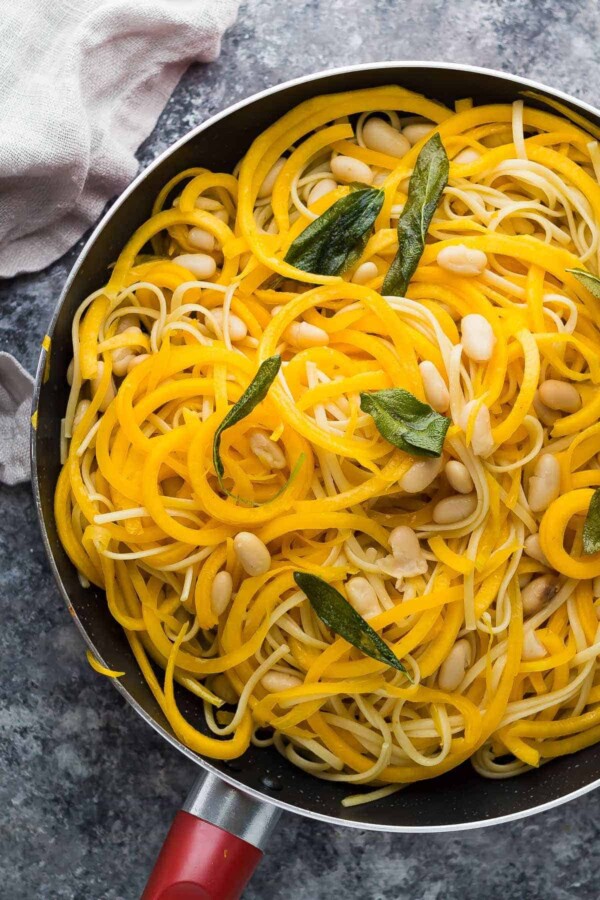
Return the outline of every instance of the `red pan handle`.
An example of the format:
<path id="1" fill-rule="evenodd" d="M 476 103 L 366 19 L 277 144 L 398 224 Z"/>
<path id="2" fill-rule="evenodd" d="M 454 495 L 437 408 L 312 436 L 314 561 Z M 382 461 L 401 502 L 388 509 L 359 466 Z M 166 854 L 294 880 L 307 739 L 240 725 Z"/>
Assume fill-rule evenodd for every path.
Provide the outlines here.
<path id="1" fill-rule="evenodd" d="M 157 859 L 141 900 L 238 900 L 262 857 L 262 847 L 279 817 L 280 810 L 271 804 L 258 801 L 221 781 L 217 776 L 207 773 L 198 779 L 182 810 L 177 813 Z"/>

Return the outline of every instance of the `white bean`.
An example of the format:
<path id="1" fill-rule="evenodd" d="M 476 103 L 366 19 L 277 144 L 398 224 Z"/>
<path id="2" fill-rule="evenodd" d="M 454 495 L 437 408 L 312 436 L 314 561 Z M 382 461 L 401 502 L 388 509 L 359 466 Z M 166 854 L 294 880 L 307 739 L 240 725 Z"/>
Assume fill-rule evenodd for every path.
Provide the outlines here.
<path id="1" fill-rule="evenodd" d="M 560 494 L 560 465 L 554 454 L 546 453 L 538 458 L 534 470 L 534 474 L 529 478 L 527 499 L 530 509 L 534 512 L 543 512 Z"/>
<path id="2" fill-rule="evenodd" d="M 114 374 L 119 377 L 124 376 L 127 372 L 130 361 L 137 355 L 135 345 L 116 349 L 112 353 L 112 369 Z M 126 328 L 120 333 L 124 334 L 132 334 L 141 335 L 141 329 L 136 325 Z"/>
<path id="3" fill-rule="evenodd" d="M 120 317 L 118 321 L 116 333 L 119 334 L 126 332 L 129 329 L 133 327 L 139 327 L 139 318 L 132 314 L 127 314 Z"/>
<path id="4" fill-rule="evenodd" d="M 472 492 L 474 488 L 474 484 L 470 474 L 466 466 L 461 462 L 457 460 L 450 460 L 445 467 L 445 471 L 446 477 L 451 487 L 460 494 L 468 494 Z"/>
<path id="5" fill-rule="evenodd" d="M 99 407 L 100 411 L 105 411 L 114 398 L 116 393 L 113 379 L 111 375 L 105 392 Z M 104 362 L 99 361 L 97 365 L 97 376 L 91 379 L 91 386 L 92 394 L 95 395 L 99 389 L 102 376 L 104 372 Z"/>
<path id="6" fill-rule="evenodd" d="M 418 537 L 415 531 L 408 526 L 398 526 L 392 530 L 389 536 L 389 541 L 396 570 L 401 576 L 412 577 L 425 573 L 428 568 L 427 561 L 424 557 Z"/>
<path id="7" fill-rule="evenodd" d="M 91 404 L 89 400 L 84 400 L 79 401 L 76 408 L 73 420 L 73 430 L 79 425 L 88 409 Z M 92 426 L 95 422 L 97 417 L 95 415 L 92 424 Z"/>
<path id="8" fill-rule="evenodd" d="M 281 157 L 274 164 L 265 177 L 258 191 L 258 198 L 262 199 L 267 197 L 272 193 L 275 182 L 278 176 L 286 162 L 285 158 Z"/>
<path id="9" fill-rule="evenodd" d="M 358 266 L 351 279 L 353 283 L 363 285 L 377 277 L 378 271 L 376 264 L 370 261 L 368 261 Z"/>
<path id="10" fill-rule="evenodd" d="M 317 202 L 322 197 L 333 191 L 338 187 L 337 182 L 330 178 L 323 178 L 312 187 L 308 196 L 308 205 L 310 206 Z"/>
<path id="11" fill-rule="evenodd" d="M 540 659 L 546 656 L 547 652 L 545 648 L 538 639 L 534 631 L 530 630 L 525 633 L 522 652 L 522 660 L 529 661 Z"/>
<path id="12" fill-rule="evenodd" d="M 523 612 L 527 617 L 537 612 L 553 598 L 557 591 L 557 586 L 553 575 L 547 574 L 539 577 L 535 578 L 526 585 L 522 592 L 522 598 Z"/>
<path id="13" fill-rule="evenodd" d="M 270 671 L 264 675 L 260 682 L 262 686 L 268 693 L 276 693 L 300 686 L 303 683 L 301 678 L 291 674 L 274 671 Z"/>
<path id="14" fill-rule="evenodd" d="M 414 123 L 408 125 L 403 128 L 402 133 L 407 139 L 411 145 L 414 145 L 432 132 L 435 126 L 428 123 Z"/>
<path id="15" fill-rule="evenodd" d="M 330 166 L 332 172 L 337 180 L 346 183 L 358 182 L 370 185 L 373 179 L 373 174 L 371 168 L 365 163 L 352 157 L 340 155 L 331 159 Z"/>
<path id="16" fill-rule="evenodd" d="M 397 158 L 403 157 L 411 148 L 411 143 L 406 136 L 397 130 L 386 121 L 377 117 L 371 117 L 365 124 L 362 131 L 362 136 L 366 147 L 372 150 L 393 156 Z"/>
<path id="17" fill-rule="evenodd" d="M 477 362 L 487 362 L 491 357 L 496 343 L 496 339 L 491 325 L 486 318 L 479 314 L 469 314 L 461 319 L 461 333 L 463 349 L 468 358 Z"/>
<path id="18" fill-rule="evenodd" d="M 267 547 L 261 539 L 257 536 L 250 532 L 239 532 L 234 539 L 234 549 L 240 563 L 248 575 L 255 576 L 264 574 L 269 570 L 271 563 L 271 555 Z"/>
<path id="19" fill-rule="evenodd" d="M 491 421 L 488 407 L 484 403 L 480 406 L 476 415 L 471 438 L 471 448 L 476 455 L 484 457 L 488 456 L 494 448 L 494 442 L 491 429 Z M 463 409 L 459 423 L 462 430 L 466 433 L 470 416 L 474 406 L 479 401 L 473 400 L 467 403 Z"/>
<path id="20" fill-rule="evenodd" d="M 466 495 L 452 495 L 441 500 L 434 506 L 432 515 L 435 523 L 440 524 L 453 524 L 469 517 L 475 510 L 477 506 L 477 495 L 475 493 Z"/>
<path id="21" fill-rule="evenodd" d="M 542 550 L 539 537 L 539 534 L 532 534 L 527 537 L 524 542 L 524 548 L 526 555 L 546 566 L 550 565 L 545 555 Z"/>
<path id="22" fill-rule="evenodd" d="M 229 313 L 228 320 L 228 326 L 229 336 L 232 342 L 236 342 L 244 339 L 247 335 L 247 327 L 244 321 L 235 314 Z M 210 311 L 223 332 L 224 326 L 224 313 L 222 307 L 217 307 Z M 212 323 L 207 316 L 207 324 L 212 327 Z"/>
<path id="23" fill-rule="evenodd" d="M 216 271 L 216 263 L 212 256 L 204 253 L 196 254 L 184 254 L 174 257 L 173 262 L 187 269 L 199 280 L 205 280 L 212 277 Z"/>
<path id="24" fill-rule="evenodd" d="M 231 599 L 233 586 L 233 582 L 230 573 L 225 570 L 221 570 L 216 574 L 211 587 L 211 608 L 214 615 L 219 616 L 225 611 Z"/>
<path id="25" fill-rule="evenodd" d="M 401 478 L 399 482 L 400 489 L 408 493 L 419 493 L 425 490 L 434 480 L 439 474 L 442 468 L 443 463 L 441 458 L 420 459 L 412 465 Z"/>
<path id="26" fill-rule="evenodd" d="M 329 337 L 326 331 L 319 327 L 306 322 L 297 322 L 290 325 L 285 333 L 286 338 L 297 346 L 302 349 L 308 349 L 312 347 L 326 346 L 329 342 Z"/>
<path id="27" fill-rule="evenodd" d="M 438 412 L 443 413 L 448 409 L 450 402 L 449 390 L 443 378 L 434 364 L 428 360 L 424 360 L 419 364 L 419 368 L 423 383 L 426 399 L 430 406 Z"/>
<path id="28" fill-rule="evenodd" d="M 221 202 L 213 198 L 200 196 L 195 200 L 195 207 L 203 210 L 208 211 L 214 214 L 214 212 L 220 210 L 222 206 Z M 173 205 L 176 206 L 175 202 Z"/>
<path id="29" fill-rule="evenodd" d="M 554 379 L 550 379 L 543 382 L 539 388 L 539 394 L 541 402 L 550 409 L 570 413 L 575 413 L 581 408 L 581 399 L 578 391 L 575 386 L 567 382 Z"/>
<path id="30" fill-rule="evenodd" d="M 229 213 L 224 209 L 219 209 L 212 214 L 218 219 L 226 224 L 228 223 L 229 219 Z"/>
<path id="31" fill-rule="evenodd" d="M 355 610 L 364 618 L 369 618 L 380 613 L 380 608 L 376 593 L 374 589 L 367 579 L 361 576 L 357 576 L 348 580 L 345 586 L 348 600 Z"/>
<path id="32" fill-rule="evenodd" d="M 548 427 L 550 427 L 560 418 L 560 414 L 557 410 L 552 410 L 541 401 L 539 389 L 535 393 L 533 400 L 534 411 L 542 423 Z"/>
<path id="33" fill-rule="evenodd" d="M 74 372 L 74 359 L 71 359 L 68 367 L 66 376 L 68 385 L 72 386 L 73 382 Z"/>
<path id="34" fill-rule="evenodd" d="M 462 244 L 457 244 L 444 247 L 440 250 L 437 256 L 437 264 L 444 269 L 453 273 L 469 277 L 481 275 L 487 266 L 487 257 L 485 253 L 477 249 L 470 248 Z"/>
<path id="35" fill-rule="evenodd" d="M 189 231 L 187 237 L 188 242 L 197 249 L 210 252 L 215 249 L 215 239 L 213 234 L 206 230 L 198 227 L 192 227 Z"/>
<path id="36" fill-rule="evenodd" d="M 466 164 L 471 163 L 476 161 L 480 158 L 480 154 L 476 150 L 472 148 L 466 148 L 462 150 L 454 157 L 453 162 L 459 164 Z"/>
<path id="37" fill-rule="evenodd" d="M 268 435 L 263 432 L 257 430 L 252 432 L 249 442 L 251 450 L 254 454 L 267 468 L 279 470 L 285 468 L 286 464 L 286 458 L 278 443 L 271 440 Z"/>
<path id="38" fill-rule="evenodd" d="M 467 667 L 470 662 L 471 650 L 469 642 L 463 638 L 456 642 L 445 659 L 440 666 L 438 676 L 438 685 L 440 690 L 450 692 L 454 691 L 458 688 L 464 677 Z"/>

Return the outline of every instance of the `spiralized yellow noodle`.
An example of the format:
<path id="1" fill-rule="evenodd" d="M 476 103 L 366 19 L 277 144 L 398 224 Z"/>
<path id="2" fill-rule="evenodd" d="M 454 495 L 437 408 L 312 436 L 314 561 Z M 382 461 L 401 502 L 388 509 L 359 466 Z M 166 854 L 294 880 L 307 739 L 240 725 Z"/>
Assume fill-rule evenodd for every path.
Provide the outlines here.
<path id="1" fill-rule="evenodd" d="M 364 799 L 385 798 L 393 787 L 436 776 L 469 759 L 486 778 L 507 777 L 600 740 L 599 558 L 581 553 L 582 522 L 600 477 L 600 304 L 567 269 L 583 266 L 597 274 L 600 254 L 600 194 L 597 145 L 581 124 L 527 105 L 457 105 L 456 111 L 395 86 L 313 98 L 291 111 L 257 138 L 232 176 L 196 168 L 178 174 L 159 194 L 151 217 L 125 245 L 105 287 L 87 299 L 74 318 L 72 386 L 63 432 L 68 449 L 56 491 L 55 514 L 61 540 L 82 580 L 105 589 L 110 612 L 122 624 L 143 674 L 177 736 L 198 753 L 221 758 L 240 756 L 250 743 L 273 745 L 292 763 L 322 779 L 374 786 Z M 439 132 L 450 161 L 450 179 L 430 228 L 423 256 L 404 297 L 382 297 L 380 288 L 398 247 L 396 224 L 406 201 L 408 181 L 426 134 L 400 158 L 367 146 L 365 126 L 374 113 L 397 130 L 420 122 Z M 386 197 L 362 256 L 342 277 L 306 274 L 283 260 L 292 240 L 351 188 L 342 183 L 310 200 L 313 188 L 332 177 L 331 160 L 342 154 L 366 166 Z M 433 363 L 448 389 L 450 426 L 441 462 L 418 492 L 403 491 L 422 463 L 390 445 L 360 408 L 360 392 L 402 387 L 424 400 L 422 361 Z M 296 570 L 317 574 L 347 596 L 349 578 L 364 577 L 374 604 L 368 622 L 404 661 L 414 680 L 363 654 L 326 628 L 292 578 Z M 266 359 L 279 352 L 284 363 L 264 402 L 221 437 L 227 489 L 252 503 L 240 503 L 220 490 L 211 459 L 214 431 Z M 495 339 L 492 357 L 479 362 L 462 351 L 462 318 L 474 312 L 489 322 Z M 250 531 L 265 543 L 272 559 L 268 571 L 250 577 L 236 556 L 234 537 Z M 547 453 L 559 463 L 561 486 L 542 510 L 529 504 L 536 467 Z M 446 465 L 454 460 L 473 485 L 463 512 L 449 522 L 434 511 L 452 492 Z M 406 573 L 390 545 L 390 533 L 400 526 L 412 527 L 420 543 L 420 569 Z M 541 403 L 538 387 L 550 379 L 565 382 L 577 391 L 579 408 L 565 413 Z M 440 251 L 453 247 L 486 255 L 480 273 L 448 271 Z M 204 700 L 207 729 L 187 721 L 180 710 L 175 683 Z M 550 587 L 536 608 L 522 607 L 521 590 L 544 574 Z M 489 413 L 488 451 L 477 442 L 482 412 Z M 300 457 L 304 461 L 286 490 L 281 490 Z M 447 674 L 459 657 L 458 677 Z"/>

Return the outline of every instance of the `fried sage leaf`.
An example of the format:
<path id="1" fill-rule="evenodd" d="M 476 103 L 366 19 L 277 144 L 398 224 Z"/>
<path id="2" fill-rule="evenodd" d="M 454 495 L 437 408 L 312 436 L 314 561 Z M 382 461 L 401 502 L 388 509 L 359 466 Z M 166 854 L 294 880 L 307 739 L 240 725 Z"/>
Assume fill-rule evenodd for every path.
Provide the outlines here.
<path id="1" fill-rule="evenodd" d="M 442 193 L 448 182 L 449 164 L 447 154 L 437 132 L 426 143 L 419 154 L 410 180 L 407 200 L 398 222 L 398 251 L 385 277 L 381 291 L 383 295 L 403 296 L 423 254 L 427 232 L 440 200 Z"/>
<path id="2" fill-rule="evenodd" d="M 297 585 L 306 595 L 317 616 L 334 632 L 365 654 L 404 673 L 411 679 L 406 668 L 393 652 L 374 630 L 338 591 L 318 576 L 308 573 L 295 571 L 293 576 Z"/>
<path id="3" fill-rule="evenodd" d="M 380 434 L 390 443 L 413 456 L 440 457 L 446 434 L 451 423 L 450 419 L 440 414 L 427 404 L 420 401 L 408 391 L 398 388 L 381 390 L 371 393 L 361 393 L 360 398 L 361 411 L 371 415 Z"/>
<path id="4" fill-rule="evenodd" d="M 583 269 L 575 268 L 570 268 L 565 271 L 573 274 L 596 298 L 600 299 L 600 278 Z"/>
<path id="5" fill-rule="evenodd" d="M 584 554 L 593 554 L 600 551 L 600 488 L 597 488 L 593 493 L 592 497 L 584 525 L 582 537 L 583 541 L 583 550 Z"/>
<path id="6" fill-rule="evenodd" d="M 304 230 L 293 242 L 286 253 L 285 261 L 297 268 L 314 274 L 332 276 L 340 274 L 353 265 L 363 252 L 375 220 L 383 205 L 384 195 L 382 190 L 357 185 L 350 193 L 336 202 Z"/>
<path id="7" fill-rule="evenodd" d="M 222 433 L 249 415 L 266 396 L 281 367 L 281 359 L 280 355 L 275 355 L 262 362 L 255 377 L 239 399 L 229 411 L 215 431 L 213 442 L 213 464 L 221 489 L 228 495 L 241 502 L 251 505 L 260 505 L 252 501 L 246 500 L 230 493 L 223 484 L 224 468 L 220 455 L 220 446 Z M 290 477 L 286 483 L 269 502 L 277 498 L 289 485 L 296 475 L 304 459 L 303 454 L 299 459 Z"/>

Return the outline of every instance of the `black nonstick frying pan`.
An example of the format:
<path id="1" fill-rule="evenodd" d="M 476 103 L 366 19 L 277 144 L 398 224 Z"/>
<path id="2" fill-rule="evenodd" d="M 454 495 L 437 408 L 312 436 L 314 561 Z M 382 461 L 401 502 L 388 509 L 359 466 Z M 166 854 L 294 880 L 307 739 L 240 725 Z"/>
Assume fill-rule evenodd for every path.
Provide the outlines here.
<path id="1" fill-rule="evenodd" d="M 434 780 L 422 782 L 381 801 L 347 809 L 340 804 L 349 789 L 343 784 L 322 782 L 288 763 L 273 749 L 250 748 L 242 758 L 231 762 L 203 759 L 177 740 L 141 675 L 121 628 L 111 616 L 102 593 L 94 587 L 84 590 L 59 541 L 53 515 L 53 493 L 59 471 L 60 422 L 67 400 L 66 370 L 72 355 L 70 330 L 73 313 L 86 296 L 105 282 L 108 268 L 132 232 L 150 216 L 152 203 L 161 187 L 177 172 L 194 165 L 229 172 L 257 134 L 295 105 L 315 95 L 395 83 L 451 105 L 457 99 L 473 96 L 475 103 L 512 102 L 525 90 L 533 90 L 562 102 L 600 126 L 600 112 L 561 93 L 523 79 L 483 69 L 439 63 L 381 63 L 329 71 L 282 84 L 231 107 L 190 132 L 155 161 L 130 186 L 98 225 L 70 274 L 48 330 L 51 339 L 49 379 L 43 379 L 47 353 L 43 350 L 38 368 L 34 408 L 37 412 L 37 428 L 32 433 L 32 470 L 37 507 L 44 540 L 54 574 L 78 629 L 97 657 L 110 667 L 127 673 L 114 684 L 140 716 L 199 766 L 199 778 L 172 828 L 143 897 L 147 900 L 192 900 L 196 898 L 238 898 L 261 854 L 261 848 L 282 809 L 336 824 L 394 832 L 459 830 L 502 822 L 538 812 L 578 796 L 600 784 L 600 747 L 591 747 L 573 756 L 558 759 L 538 770 L 507 781 L 481 779 L 468 764 Z M 179 707 L 197 727 L 203 728 L 202 702 L 180 688 Z"/>

